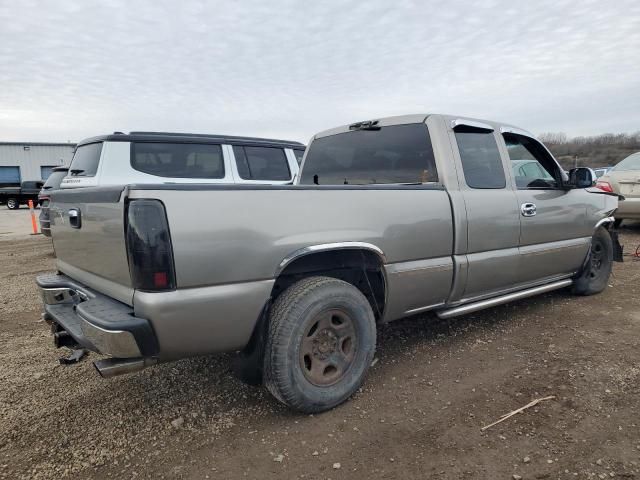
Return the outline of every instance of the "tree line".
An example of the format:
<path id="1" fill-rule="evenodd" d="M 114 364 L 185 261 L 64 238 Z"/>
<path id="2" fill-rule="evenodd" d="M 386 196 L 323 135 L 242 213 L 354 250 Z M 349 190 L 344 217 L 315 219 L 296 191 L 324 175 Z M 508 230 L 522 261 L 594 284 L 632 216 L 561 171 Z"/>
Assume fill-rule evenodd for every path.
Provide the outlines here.
<path id="1" fill-rule="evenodd" d="M 629 155 L 640 151 L 640 131 L 633 133 L 622 133 L 616 134 L 608 133 L 592 136 L 580 136 L 571 138 L 562 132 L 546 132 L 539 135 L 539 139 L 548 147 L 564 168 L 571 168 L 577 166 L 586 166 L 592 168 L 610 166 L 614 165 Z"/>

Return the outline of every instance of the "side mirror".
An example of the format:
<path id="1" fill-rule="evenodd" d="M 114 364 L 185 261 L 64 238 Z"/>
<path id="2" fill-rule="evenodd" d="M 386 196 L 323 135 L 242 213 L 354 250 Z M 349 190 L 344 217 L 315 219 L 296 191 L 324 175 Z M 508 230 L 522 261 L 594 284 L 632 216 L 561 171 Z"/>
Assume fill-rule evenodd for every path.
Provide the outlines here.
<path id="1" fill-rule="evenodd" d="M 572 188 L 577 188 L 581 189 L 590 187 L 594 185 L 596 180 L 596 176 L 592 169 L 584 167 L 580 167 L 569 170 L 569 177 L 568 186 Z"/>

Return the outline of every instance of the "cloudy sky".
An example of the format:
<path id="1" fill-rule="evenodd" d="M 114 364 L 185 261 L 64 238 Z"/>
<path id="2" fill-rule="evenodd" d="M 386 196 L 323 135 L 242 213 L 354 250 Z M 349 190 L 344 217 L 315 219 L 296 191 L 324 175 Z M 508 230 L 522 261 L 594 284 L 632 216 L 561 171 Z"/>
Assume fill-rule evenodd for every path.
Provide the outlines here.
<path id="1" fill-rule="evenodd" d="M 265 136 L 307 141 L 314 132 L 353 121 L 406 113 L 429 112 L 451 113 L 505 121 L 535 132 L 562 131 L 570 135 L 640 131 L 640 4 L 639 0 L 425 1 L 308 2 L 260 1 L 229 2 L 88 0 L 47 2 L 0 0 L 0 140 L 65 141 L 113 131 L 146 130 L 179 131 Z"/>

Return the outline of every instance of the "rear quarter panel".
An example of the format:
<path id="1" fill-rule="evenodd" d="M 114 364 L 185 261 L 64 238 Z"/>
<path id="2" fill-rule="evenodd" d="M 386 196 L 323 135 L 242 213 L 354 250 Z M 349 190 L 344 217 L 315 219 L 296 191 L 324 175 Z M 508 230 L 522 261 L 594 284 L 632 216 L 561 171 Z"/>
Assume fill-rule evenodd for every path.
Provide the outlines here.
<path id="1" fill-rule="evenodd" d="M 211 186 L 200 190 L 180 189 L 139 190 L 133 186 L 130 198 L 159 198 L 165 205 L 172 237 L 178 289 L 274 279 L 277 275 L 281 262 L 299 249 L 310 246 L 341 242 L 365 242 L 373 245 L 384 251 L 388 298 L 385 320 L 398 318 L 416 309 L 445 302 L 451 288 L 453 231 L 450 202 L 446 191 L 438 187 L 409 186 L 392 188 L 370 187 L 358 188 L 289 186 L 256 188 Z"/>

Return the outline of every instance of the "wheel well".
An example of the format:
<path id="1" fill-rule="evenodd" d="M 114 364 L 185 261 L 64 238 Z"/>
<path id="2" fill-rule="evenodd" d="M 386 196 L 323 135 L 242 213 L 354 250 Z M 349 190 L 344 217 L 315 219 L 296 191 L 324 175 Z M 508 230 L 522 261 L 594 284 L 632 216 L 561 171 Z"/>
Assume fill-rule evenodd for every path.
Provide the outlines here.
<path id="1" fill-rule="evenodd" d="M 258 319 L 250 340 L 240 354 L 235 358 L 233 369 L 236 375 L 244 382 L 254 385 L 262 384 L 263 378 L 263 361 L 265 340 L 268 334 L 269 313 L 271 305 L 279 295 L 294 283 L 304 278 L 317 275 L 337 278 L 352 284 L 362 292 L 370 303 L 376 319 L 381 320 L 384 312 L 386 297 L 386 285 L 382 258 L 377 253 L 364 249 L 340 249 L 313 253 L 301 256 L 291 261 L 277 277 L 269 299 L 265 305 Z"/>
<path id="2" fill-rule="evenodd" d="M 286 267 L 277 277 L 271 295 L 272 300 L 294 283 L 309 276 L 326 276 L 340 279 L 353 285 L 363 293 L 371 305 L 375 316 L 378 321 L 383 317 L 386 298 L 386 286 L 382 259 L 375 252 L 364 249 L 338 249 L 304 255 L 293 260 Z"/>

